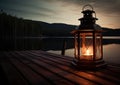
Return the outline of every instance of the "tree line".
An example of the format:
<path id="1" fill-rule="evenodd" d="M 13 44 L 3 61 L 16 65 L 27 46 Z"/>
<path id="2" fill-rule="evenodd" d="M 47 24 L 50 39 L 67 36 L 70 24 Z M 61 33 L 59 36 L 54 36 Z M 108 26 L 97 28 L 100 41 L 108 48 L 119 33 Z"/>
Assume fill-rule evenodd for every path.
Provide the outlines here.
<path id="1" fill-rule="evenodd" d="M 18 38 L 29 37 L 41 37 L 42 33 L 41 30 L 41 26 L 39 22 L 35 21 L 34 22 L 31 20 L 26 20 L 22 18 L 19 18 L 15 16 L 13 16 L 9 14 L 8 14 L 2 10 L 0 12 L 0 42 L 1 42 L 0 46 L 0 50 L 4 50 L 5 48 L 5 50 L 14 49 L 16 43 L 16 39 Z"/>

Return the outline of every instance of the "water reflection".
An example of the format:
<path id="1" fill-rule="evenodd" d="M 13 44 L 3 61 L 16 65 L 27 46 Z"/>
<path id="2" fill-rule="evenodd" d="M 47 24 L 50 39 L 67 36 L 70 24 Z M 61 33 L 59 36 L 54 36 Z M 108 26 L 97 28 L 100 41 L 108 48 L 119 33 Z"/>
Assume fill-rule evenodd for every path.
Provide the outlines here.
<path id="1" fill-rule="evenodd" d="M 116 64 L 120 65 L 120 44 L 109 44 L 107 45 L 103 45 L 103 49 L 104 53 L 103 51 L 103 57 L 105 61 L 109 63 Z M 64 55 L 69 56 L 73 57 L 74 55 L 74 49 L 72 48 L 73 49 L 68 49 L 64 52 L 67 53 Z M 47 51 L 50 52 L 60 54 L 60 50 L 59 52 L 57 51 L 58 52 L 54 51 Z"/>
<path id="2" fill-rule="evenodd" d="M 54 51 L 61 50 L 62 49 L 64 41 L 66 42 L 66 49 L 70 49 L 74 47 L 74 39 L 72 38 L 44 38 L 46 39 L 42 39 L 42 44 L 41 42 L 42 46 L 42 50 L 46 51 L 51 50 L 56 50 Z M 120 39 L 103 39 L 102 45 L 103 43 L 103 45 L 116 44 L 120 44 Z M 40 43 L 39 42 L 39 44 L 40 44 Z"/>
<path id="3" fill-rule="evenodd" d="M 2 45 L 4 49 L 1 50 L 7 50 L 4 48 L 7 48 L 9 50 L 13 49 L 14 50 L 43 50 L 49 52 L 55 53 L 57 54 L 61 54 L 61 49 L 62 51 L 64 41 L 66 42 L 66 46 L 65 55 L 73 57 L 74 55 L 74 39 L 70 37 L 71 38 L 57 38 L 53 37 L 55 38 L 31 38 L 17 39 L 15 42 L 17 43 L 10 44 L 9 39 L 7 44 L 7 46 L 5 42 L 5 46 L 3 43 Z M 120 64 L 119 60 L 120 62 L 120 38 L 104 38 L 102 43 L 103 45 L 103 50 L 104 60 L 108 62 Z"/>
<path id="4" fill-rule="evenodd" d="M 120 65 L 120 44 L 107 44 L 109 45 L 104 45 L 103 47 L 103 51 L 104 53 L 103 52 L 104 60 L 111 63 L 118 64 Z"/>
<path id="5" fill-rule="evenodd" d="M 103 52 L 104 60 L 107 62 L 120 65 L 120 61 L 119 63 L 120 59 L 120 39 L 103 39 Z M 67 44 L 66 48 L 65 53 L 66 56 L 70 56 L 73 57 L 74 55 L 74 48 L 73 50 L 74 44 L 73 45 L 74 40 L 72 39 L 67 39 L 69 40 L 66 39 Z M 53 49 L 47 50 L 47 52 L 53 52 L 51 53 L 61 54 L 61 49 L 62 49 L 60 45 L 60 49 L 58 45 L 61 44 L 60 43 L 60 42 L 59 40 L 59 44 L 57 44 L 57 42 L 54 40 L 56 43 L 57 45 L 56 46 L 54 42 L 54 45 L 51 45 Z M 58 46 L 57 50 L 56 48 L 55 50 L 54 46 L 57 47 Z"/>

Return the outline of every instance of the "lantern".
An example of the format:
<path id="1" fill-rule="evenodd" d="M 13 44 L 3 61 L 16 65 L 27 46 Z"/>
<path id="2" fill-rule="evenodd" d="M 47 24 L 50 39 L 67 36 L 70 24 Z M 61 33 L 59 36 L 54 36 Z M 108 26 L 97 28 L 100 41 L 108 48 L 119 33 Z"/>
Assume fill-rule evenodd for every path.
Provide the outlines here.
<path id="1" fill-rule="evenodd" d="M 88 69 L 102 67 L 106 65 L 104 61 L 103 60 L 103 54 L 102 37 L 102 30 L 100 26 L 96 24 L 96 20 L 99 20 L 96 18 L 96 14 L 91 5 L 85 5 L 82 10 L 83 16 L 84 17 L 79 19 L 81 23 L 77 28 L 78 29 L 73 30 L 72 33 L 73 35 L 74 33 L 75 46 L 74 51 L 74 55 L 75 57 L 72 63 L 75 66 L 81 69 Z M 88 7 L 91 9 L 84 9 Z"/>

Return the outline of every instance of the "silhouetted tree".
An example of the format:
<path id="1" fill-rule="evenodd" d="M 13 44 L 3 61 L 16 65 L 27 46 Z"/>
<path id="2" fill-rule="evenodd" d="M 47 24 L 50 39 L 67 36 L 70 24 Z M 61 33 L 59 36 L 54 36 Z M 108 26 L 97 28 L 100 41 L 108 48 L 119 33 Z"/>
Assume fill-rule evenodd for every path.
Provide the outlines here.
<path id="1" fill-rule="evenodd" d="M 17 40 L 18 38 L 31 37 L 39 37 L 41 34 L 40 30 L 41 31 L 40 25 L 37 25 L 39 24 L 31 20 L 26 20 L 21 18 L 15 17 L 17 16 L 13 16 L 9 14 L 8 14 L 2 10 L 0 10 L 0 39 L 1 43 L 0 48 L 1 46 L 0 50 L 12 50 L 17 49 L 17 42 L 18 44 Z"/>

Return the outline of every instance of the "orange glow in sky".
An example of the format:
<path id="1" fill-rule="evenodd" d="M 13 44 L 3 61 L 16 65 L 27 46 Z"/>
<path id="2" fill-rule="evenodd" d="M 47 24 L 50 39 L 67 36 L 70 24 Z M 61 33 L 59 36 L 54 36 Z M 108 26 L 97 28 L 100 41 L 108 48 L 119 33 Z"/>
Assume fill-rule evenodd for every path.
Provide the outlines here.
<path id="1" fill-rule="evenodd" d="M 120 23 L 119 25 L 120 19 L 120 10 L 119 12 L 120 6 L 120 0 L 23 0 L 25 1 L 17 0 L 0 0 L 0 9 L 2 9 L 6 11 L 6 12 L 16 16 L 21 17 L 26 19 L 30 19 L 34 20 L 47 22 L 52 23 L 63 23 L 75 25 L 79 25 L 79 23 L 78 19 L 82 17 L 82 13 L 81 12 L 84 5 L 88 4 L 92 5 L 94 9 L 96 12 L 97 18 L 99 19 L 96 23 L 103 27 L 106 27 L 114 29 L 119 28 L 120 28 Z"/>

